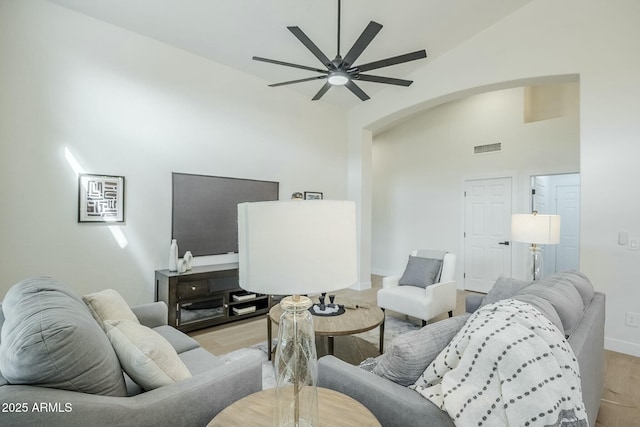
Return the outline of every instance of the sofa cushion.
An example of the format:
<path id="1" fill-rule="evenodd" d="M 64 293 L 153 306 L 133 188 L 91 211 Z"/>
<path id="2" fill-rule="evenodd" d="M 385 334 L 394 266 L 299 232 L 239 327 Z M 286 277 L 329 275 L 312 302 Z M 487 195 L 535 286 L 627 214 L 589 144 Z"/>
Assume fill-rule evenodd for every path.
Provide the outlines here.
<path id="1" fill-rule="evenodd" d="M 529 281 L 524 281 L 500 275 L 492 287 L 486 295 L 481 305 L 492 304 L 500 300 L 511 298 L 514 295 L 519 291 L 533 282 Z"/>
<path id="2" fill-rule="evenodd" d="M 100 326 L 104 329 L 103 323 L 107 320 L 130 320 L 139 323 L 138 319 L 129 306 L 118 292 L 112 289 L 107 289 L 100 292 L 84 295 L 82 299 L 88 307 L 91 313 Z"/>
<path id="3" fill-rule="evenodd" d="M 574 271 L 566 271 L 560 273 L 554 274 L 544 278 L 544 282 L 551 286 L 560 281 L 568 282 L 574 286 L 582 298 L 583 306 L 587 307 L 593 298 L 595 291 L 589 279 L 585 275 L 580 272 Z"/>
<path id="4" fill-rule="evenodd" d="M 197 341 L 186 334 L 168 325 L 162 325 L 151 329 L 159 334 L 169 342 L 178 354 L 200 347 L 199 343 Z"/>
<path id="5" fill-rule="evenodd" d="M 13 286 L 7 293 L 2 305 L 5 321 L 2 328 L 2 339 L 0 345 L 0 371 L 10 384 L 24 384 L 62 389 L 86 393 L 115 396 L 126 396 L 126 391 L 122 371 L 116 355 L 106 336 L 78 295 L 68 286 L 47 277 L 38 277 L 25 280 Z"/>
<path id="6" fill-rule="evenodd" d="M 539 311 L 550 321 L 558 328 L 558 330 L 564 333 L 564 327 L 560 318 L 556 310 L 552 304 L 547 300 L 539 296 L 531 294 L 524 294 L 520 295 L 516 295 L 513 299 L 523 302 L 529 303 L 531 305 Z"/>
<path id="7" fill-rule="evenodd" d="M 582 317 L 584 309 L 583 301 L 582 297 L 576 288 L 569 280 L 562 279 L 562 273 L 554 275 L 532 284 L 522 289 L 512 297 L 519 300 L 522 295 L 534 295 L 546 300 L 554 307 L 561 321 L 565 336 L 569 336 Z"/>
<path id="8" fill-rule="evenodd" d="M 398 283 L 401 286 L 415 286 L 424 288 L 435 283 L 442 266 L 442 260 L 436 259 L 410 256 L 405 270 Z"/>
<path id="9" fill-rule="evenodd" d="M 427 325 L 419 330 L 408 332 L 397 337 L 391 342 L 390 346 L 380 358 L 373 370 L 375 374 L 404 386 L 412 385 L 416 381 L 426 368 L 447 345 L 464 324 L 471 314 L 467 313 L 462 315 L 449 318 Z"/>
<path id="10" fill-rule="evenodd" d="M 200 347 L 192 349 L 179 354 L 179 357 L 192 374 L 199 374 L 219 368 L 225 365 L 227 363 L 221 358 L 216 356 Z"/>
<path id="11" fill-rule="evenodd" d="M 146 326 L 129 320 L 108 320 L 104 322 L 107 334 L 125 372 L 145 390 L 150 390 L 170 384 L 191 377 L 191 374 L 169 342 L 159 334 Z"/>

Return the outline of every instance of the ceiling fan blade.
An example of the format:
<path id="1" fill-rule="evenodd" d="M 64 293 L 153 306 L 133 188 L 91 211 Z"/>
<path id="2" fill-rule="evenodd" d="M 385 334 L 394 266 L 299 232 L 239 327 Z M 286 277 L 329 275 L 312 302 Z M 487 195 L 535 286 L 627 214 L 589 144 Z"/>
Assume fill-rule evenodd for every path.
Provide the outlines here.
<path id="1" fill-rule="evenodd" d="M 330 89 L 332 85 L 328 82 L 326 82 L 316 94 L 312 99 L 313 101 L 318 100 Z"/>
<path id="2" fill-rule="evenodd" d="M 370 99 L 370 97 L 359 87 L 352 81 L 354 80 L 349 80 L 345 85 L 349 90 L 357 96 L 363 101 Z"/>
<path id="3" fill-rule="evenodd" d="M 280 61 L 254 56 L 252 59 L 254 60 L 280 65 L 292 67 L 306 70 L 315 72 L 324 73 L 328 73 L 328 70 L 323 70 L 311 67 Z"/>
<path id="4" fill-rule="evenodd" d="M 388 84 L 394 85 L 405 86 L 406 87 L 411 85 L 414 82 L 410 80 L 399 79 L 387 77 L 378 76 L 370 75 L 360 74 L 355 78 L 358 80 L 372 82 Z"/>
<path id="5" fill-rule="evenodd" d="M 287 27 L 315 56 L 319 59 L 322 64 L 329 68 L 333 66 L 330 59 L 313 43 L 299 27 L 295 26 Z"/>
<path id="6" fill-rule="evenodd" d="M 343 59 L 343 62 L 348 65 L 353 64 L 383 27 L 382 25 L 374 21 L 370 21 L 368 25 Z"/>
<path id="7" fill-rule="evenodd" d="M 361 65 L 353 68 L 358 68 L 359 72 L 366 71 L 381 68 L 415 60 L 422 59 L 427 57 L 426 50 L 421 50 L 401 55 Z"/>
<path id="8" fill-rule="evenodd" d="M 328 77 L 325 75 L 323 76 L 317 76 L 290 81 L 272 84 L 268 85 L 271 87 L 275 87 L 292 84 L 304 82 L 321 79 L 325 79 Z"/>

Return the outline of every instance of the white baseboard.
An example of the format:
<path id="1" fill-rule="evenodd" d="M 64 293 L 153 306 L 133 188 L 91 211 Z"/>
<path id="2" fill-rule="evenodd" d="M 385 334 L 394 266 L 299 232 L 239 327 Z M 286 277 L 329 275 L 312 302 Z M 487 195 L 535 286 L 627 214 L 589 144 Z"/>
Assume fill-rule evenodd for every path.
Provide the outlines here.
<path id="1" fill-rule="evenodd" d="M 372 275 L 375 275 L 383 277 L 389 276 L 398 275 L 398 272 L 393 273 L 388 271 L 376 270 L 374 271 L 372 271 Z"/>
<path id="2" fill-rule="evenodd" d="M 359 282 L 351 286 L 350 289 L 361 291 L 360 290 L 370 289 L 372 286 L 372 282 L 370 281 L 366 282 Z"/>
<path id="3" fill-rule="evenodd" d="M 636 357 L 640 357 L 640 345 L 638 344 L 611 338 L 605 338 L 605 349 L 612 351 L 629 355 Z"/>

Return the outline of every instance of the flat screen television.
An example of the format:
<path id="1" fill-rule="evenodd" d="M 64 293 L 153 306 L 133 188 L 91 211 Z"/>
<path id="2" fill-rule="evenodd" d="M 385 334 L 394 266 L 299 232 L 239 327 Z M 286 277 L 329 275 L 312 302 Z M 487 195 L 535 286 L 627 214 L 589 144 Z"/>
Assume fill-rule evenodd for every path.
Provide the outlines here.
<path id="1" fill-rule="evenodd" d="M 267 201 L 278 200 L 279 192 L 279 182 L 179 173 L 173 172 L 172 177 L 172 238 L 177 240 L 180 258 L 188 250 L 195 256 L 226 254 L 238 252 L 237 221 L 237 204 L 243 202 Z"/>

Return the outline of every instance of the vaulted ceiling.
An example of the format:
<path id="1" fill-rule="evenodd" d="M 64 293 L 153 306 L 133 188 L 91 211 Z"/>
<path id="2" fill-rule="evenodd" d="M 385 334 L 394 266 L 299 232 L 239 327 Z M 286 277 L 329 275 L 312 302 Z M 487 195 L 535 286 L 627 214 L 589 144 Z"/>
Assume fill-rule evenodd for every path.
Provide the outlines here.
<path id="1" fill-rule="evenodd" d="M 337 54 L 337 0 L 47 0 L 59 5 L 207 58 L 264 80 L 264 85 L 315 76 L 313 72 L 255 61 L 251 57 L 258 56 L 322 69 L 322 65 L 286 27 L 297 26 L 332 60 Z M 527 4 L 530 0 L 342 0 L 340 53 L 345 54 L 371 20 L 382 24 L 383 28 L 359 58 L 358 63 L 370 62 L 422 49 L 427 50 L 428 58 L 380 69 L 370 73 L 389 77 L 411 79 L 411 73 L 420 67 L 429 66 L 429 62 Z M 319 101 L 347 108 L 357 105 L 362 102 L 344 87 L 334 87 Z M 273 90 L 293 90 L 311 99 L 324 83 L 320 80 L 273 88 Z M 380 90 L 405 91 L 412 89 L 368 82 L 357 83 L 372 99 L 365 102 L 375 102 L 376 95 Z"/>

